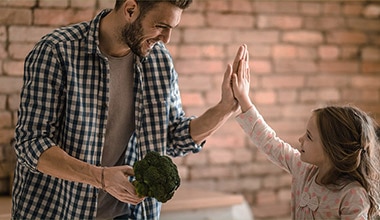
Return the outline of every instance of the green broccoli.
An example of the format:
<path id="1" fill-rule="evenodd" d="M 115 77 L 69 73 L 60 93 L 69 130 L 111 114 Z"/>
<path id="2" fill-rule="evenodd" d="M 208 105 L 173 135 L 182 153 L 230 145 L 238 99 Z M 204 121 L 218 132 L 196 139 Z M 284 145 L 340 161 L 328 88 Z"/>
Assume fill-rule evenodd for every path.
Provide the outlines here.
<path id="1" fill-rule="evenodd" d="M 137 194 L 142 197 L 146 196 L 155 198 L 160 202 L 164 203 L 171 199 L 175 192 L 178 188 L 180 184 L 180 178 L 178 172 L 177 167 L 168 156 L 162 156 L 158 153 L 150 150 L 142 160 L 136 162 L 133 166 L 135 174 L 135 180 L 132 182 L 136 189 Z"/>

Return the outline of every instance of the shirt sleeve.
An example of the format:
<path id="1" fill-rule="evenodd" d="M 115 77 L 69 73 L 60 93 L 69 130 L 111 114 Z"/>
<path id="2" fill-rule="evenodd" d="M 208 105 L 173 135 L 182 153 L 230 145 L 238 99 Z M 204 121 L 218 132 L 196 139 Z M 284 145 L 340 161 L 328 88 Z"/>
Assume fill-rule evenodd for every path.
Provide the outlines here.
<path id="1" fill-rule="evenodd" d="M 21 93 L 20 106 L 18 114 L 18 122 L 16 126 L 15 135 L 16 142 L 15 149 L 18 161 L 23 165 L 27 167 L 33 172 L 37 172 L 36 168 L 40 155 L 48 148 L 55 145 L 54 138 L 60 123 L 60 113 L 63 109 L 61 97 L 62 88 L 61 87 L 61 69 L 56 55 L 53 51 L 52 46 L 42 41 L 27 55 L 24 66 L 24 83 Z"/>
<path id="2" fill-rule="evenodd" d="M 170 139 L 167 150 L 167 154 L 174 156 L 183 156 L 189 153 L 196 153 L 200 151 L 205 143 L 205 141 L 200 144 L 196 144 L 192 138 L 190 134 L 190 121 L 197 117 L 195 116 L 186 117 L 182 107 L 180 92 L 178 84 L 178 75 L 173 68 L 173 75 L 171 84 L 170 105 L 170 114 L 169 118 L 170 122 L 169 129 L 169 135 Z"/>
<path id="3" fill-rule="evenodd" d="M 265 153 L 272 162 L 285 170 L 290 173 L 294 175 L 296 170 L 295 167 L 301 167 L 300 155 L 298 151 L 290 146 L 290 145 L 277 137 L 275 132 L 265 121 L 258 111 L 254 105 L 253 107 L 246 112 L 240 114 L 236 117 L 236 121 L 238 122 L 250 139 L 261 151 Z"/>
<path id="4" fill-rule="evenodd" d="M 351 187 L 345 194 L 341 202 L 341 219 L 344 220 L 364 220 L 368 219 L 368 213 L 370 205 L 369 202 L 367 194 L 368 194 L 363 187 L 359 186 L 354 186 L 356 187 Z"/>

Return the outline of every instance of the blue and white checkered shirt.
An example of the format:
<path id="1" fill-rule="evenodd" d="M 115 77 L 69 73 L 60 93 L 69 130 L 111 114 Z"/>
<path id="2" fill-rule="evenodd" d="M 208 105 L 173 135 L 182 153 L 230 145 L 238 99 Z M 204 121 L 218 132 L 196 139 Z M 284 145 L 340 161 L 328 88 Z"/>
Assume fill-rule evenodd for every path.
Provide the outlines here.
<path id="1" fill-rule="evenodd" d="M 24 84 L 22 88 L 18 122 L 16 128 L 16 143 L 15 148 L 17 155 L 13 195 L 12 219 L 92 219 L 96 217 L 98 189 L 90 185 L 67 181 L 40 173 L 36 168 L 40 155 L 51 146 L 59 146 L 72 156 L 88 163 L 100 166 L 106 129 L 109 98 L 109 64 L 98 48 L 99 22 L 110 10 L 104 10 L 96 16 L 94 20 L 58 29 L 42 38 L 27 57 L 25 63 Z M 180 98 L 177 75 L 170 55 L 162 43 L 157 43 L 149 56 L 142 60 L 135 56 L 134 72 L 135 84 L 134 88 L 135 98 L 135 131 L 131 138 L 127 148 L 125 164 L 132 165 L 149 151 L 155 151 L 173 156 L 182 156 L 190 152 L 198 152 L 203 147 L 194 143 L 189 133 L 189 123 L 192 117 L 185 117 Z M 133 219 L 159 219 L 161 204 L 154 199 L 148 198 L 137 206 L 129 205 L 129 211 Z"/>

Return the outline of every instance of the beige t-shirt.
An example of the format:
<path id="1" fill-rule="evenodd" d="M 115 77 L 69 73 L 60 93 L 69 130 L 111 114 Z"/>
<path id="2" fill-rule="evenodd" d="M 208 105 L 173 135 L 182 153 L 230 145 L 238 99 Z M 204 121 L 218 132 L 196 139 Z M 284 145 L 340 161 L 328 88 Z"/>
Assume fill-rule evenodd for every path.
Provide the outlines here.
<path id="1" fill-rule="evenodd" d="M 107 167 L 122 165 L 125 159 L 125 151 L 130 138 L 135 128 L 134 119 L 134 103 L 133 86 L 134 82 L 133 65 L 133 53 L 130 53 L 123 57 L 117 57 L 105 56 L 108 58 L 110 69 L 110 83 L 109 89 L 110 94 L 108 119 L 107 123 L 105 141 L 102 158 L 102 166 L 109 166 Z M 127 205 L 121 202 L 106 192 L 100 191 L 98 201 L 98 206 L 97 219 L 107 219 L 116 217 L 127 213 Z"/>

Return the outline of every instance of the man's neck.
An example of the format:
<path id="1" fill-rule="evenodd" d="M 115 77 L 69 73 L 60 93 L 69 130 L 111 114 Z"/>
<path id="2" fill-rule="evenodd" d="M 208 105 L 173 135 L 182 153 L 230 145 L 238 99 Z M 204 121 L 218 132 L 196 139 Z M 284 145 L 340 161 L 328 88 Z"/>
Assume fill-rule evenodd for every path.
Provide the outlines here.
<path id="1" fill-rule="evenodd" d="M 117 15 L 113 9 L 111 12 L 102 19 L 100 23 L 99 41 L 99 45 L 101 52 L 114 57 L 121 57 L 126 55 L 130 52 L 130 48 L 121 42 L 121 38 L 119 35 L 120 31 L 122 27 L 117 27 L 118 21 L 118 13 Z"/>

